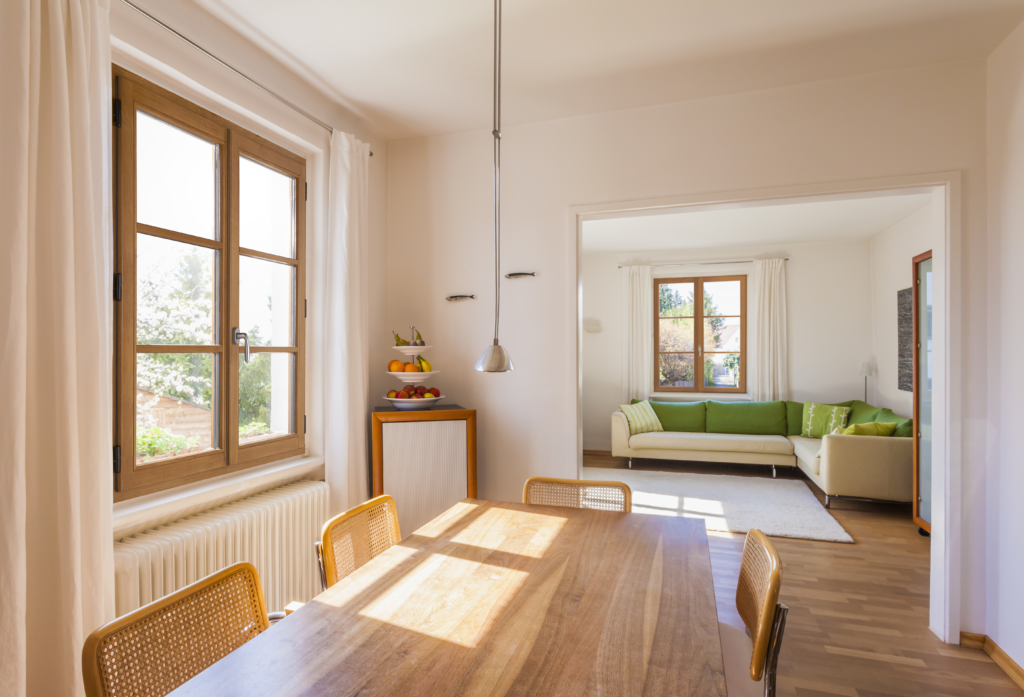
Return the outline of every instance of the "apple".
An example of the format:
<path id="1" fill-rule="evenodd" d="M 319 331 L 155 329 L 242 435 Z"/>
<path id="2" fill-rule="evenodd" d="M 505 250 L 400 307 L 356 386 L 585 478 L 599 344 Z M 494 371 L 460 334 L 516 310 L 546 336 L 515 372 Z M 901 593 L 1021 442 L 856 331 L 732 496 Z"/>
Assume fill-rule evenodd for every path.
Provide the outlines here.
<path id="1" fill-rule="evenodd" d="M 396 390 L 390 390 L 387 394 L 387 398 L 392 399 L 397 397 L 398 393 Z"/>
<path id="2" fill-rule="evenodd" d="M 427 388 L 423 387 L 424 386 L 420 386 L 416 388 L 416 393 L 422 395 L 426 392 L 427 392 Z"/>
<path id="3" fill-rule="evenodd" d="M 440 390 L 437 388 L 430 388 L 429 392 L 434 396 L 432 397 L 438 398 L 442 395 L 440 395 Z"/>
<path id="4" fill-rule="evenodd" d="M 398 393 L 397 396 L 398 399 L 409 399 L 409 395 L 404 389 Z"/>

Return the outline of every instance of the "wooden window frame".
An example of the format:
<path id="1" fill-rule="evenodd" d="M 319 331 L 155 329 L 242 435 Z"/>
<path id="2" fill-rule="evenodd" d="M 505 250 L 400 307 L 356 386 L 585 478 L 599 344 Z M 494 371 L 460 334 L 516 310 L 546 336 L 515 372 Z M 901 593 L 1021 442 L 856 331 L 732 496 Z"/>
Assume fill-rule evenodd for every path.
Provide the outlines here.
<path id="1" fill-rule="evenodd" d="M 670 278 L 654 278 L 653 296 L 654 328 L 654 355 L 653 392 L 712 393 L 746 394 L 747 381 L 747 275 L 742 275 Z M 704 283 L 740 281 L 740 289 L 740 383 L 738 387 L 709 387 L 704 385 L 703 372 L 704 356 L 708 353 L 735 353 L 735 351 L 723 351 L 705 352 L 703 348 L 704 338 L 703 289 Z M 660 285 L 691 282 L 694 286 L 694 350 L 690 352 L 661 352 L 660 329 L 662 316 L 660 314 Z M 692 387 L 660 386 L 660 357 L 664 353 L 694 355 L 694 383 Z M 713 315 L 709 317 L 738 317 L 735 315 Z M 663 319 L 674 319 L 672 316 Z"/>
<path id="2" fill-rule="evenodd" d="M 125 500 L 278 460 L 305 454 L 305 202 L 305 159 L 116 65 L 112 72 L 120 124 L 113 124 L 114 198 L 114 267 L 120 279 L 120 301 L 115 301 L 114 402 L 114 444 L 120 455 L 115 463 L 114 501 Z M 243 348 L 233 345 L 230 328 L 239 326 L 238 280 L 240 255 L 287 264 L 295 268 L 295 339 L 293 347 L 251 347 L 251 353 L 290 353 L 294 355 L 292 433 L 240 445 L 238 441 L 238 367 Z M 136 222 L 136 108 L 218 146 L 218 235 L 212 240 Z M 143 465 L 135 462 L 136 354 L 141 353 L 209 353 L 220 357 L 214 376 L 217 398 L 216 428 L 218 448 Z M 136 243 L 138 232 L 218 251 L 215 283 L 220 296 L 216 302 L 215 344 L 201 346 L 136 345 L 137 292 Z M 239 158 L 243 156 L 295 179 L 295 259 L 239 248 Z"/>

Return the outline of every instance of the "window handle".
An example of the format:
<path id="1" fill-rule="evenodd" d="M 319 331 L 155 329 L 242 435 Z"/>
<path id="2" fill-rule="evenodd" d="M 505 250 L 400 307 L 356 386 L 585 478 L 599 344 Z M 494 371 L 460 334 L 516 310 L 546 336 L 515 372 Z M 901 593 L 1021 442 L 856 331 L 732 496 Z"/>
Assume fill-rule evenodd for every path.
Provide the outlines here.
<path id="1" fill-rule="evenodd" d="M 250 347 L 247 333 L 242 332 L 241 333 L 237 327 L 233 329 L 233 341 L 235 345 L 241 345 L 242 340 L 245 342 L 244 361 L 247 365 L 250 361 Z"/>

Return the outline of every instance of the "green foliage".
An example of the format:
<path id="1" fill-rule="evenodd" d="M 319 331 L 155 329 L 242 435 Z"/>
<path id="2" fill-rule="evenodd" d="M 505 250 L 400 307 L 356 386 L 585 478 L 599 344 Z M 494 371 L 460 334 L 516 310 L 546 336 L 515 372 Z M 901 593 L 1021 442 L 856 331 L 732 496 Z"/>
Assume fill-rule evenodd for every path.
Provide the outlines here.
<path id="1" fill-rule="evenodd" d="M 272 431 L 269 426 L 263 423 L 257 422 L 253 422 L 245 425 L 239 425 L 239 439 L 245 439 L 268 434 Z"/>
<path id="2" fill-rule="evenodd" d="M 159 427 L 153 426 L 149 428 L 136 430 L 136 457 L 147 460 L 161 456 L 182 454 L 198 447 L 198 438 L 191 438 L 175 435 Z"/>
<path id="3" fill-rule="evenodd" d="M 263 424 L 269 432 L 270 420 L 271 376 L 271 354 L 259 353 L 252 356 L 251 362 L 247 364 L 240 360 L 238 380 L 239 400 L 239 424 L 251 425 L 256 424 Z M 249 333 L 251 341 L 255 344 L 261 343 L 258 327 L 254 327 Z"/>

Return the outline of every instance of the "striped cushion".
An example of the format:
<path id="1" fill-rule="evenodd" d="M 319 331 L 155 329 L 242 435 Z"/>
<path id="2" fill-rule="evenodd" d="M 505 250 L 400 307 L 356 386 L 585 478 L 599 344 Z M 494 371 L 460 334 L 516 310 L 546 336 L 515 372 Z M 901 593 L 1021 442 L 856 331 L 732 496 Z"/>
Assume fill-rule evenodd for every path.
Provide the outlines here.
<path id="1" fill-rule="evenodd" d="M 631 436 L 643 433 L 654 432 L 659 432 L 664 430 L 656 414 L 648 401 L 645 400 L 632 405 L 620 405 L 620 409 L 626 416 L 629 426 Z"/>

